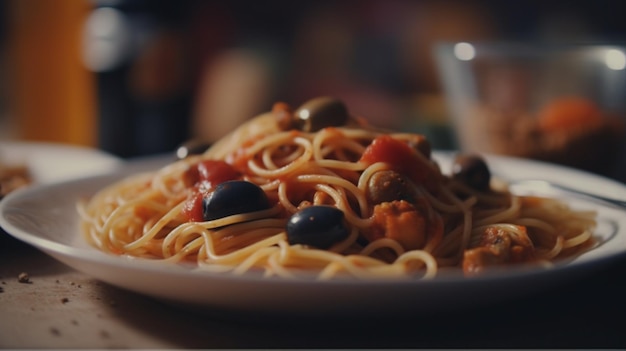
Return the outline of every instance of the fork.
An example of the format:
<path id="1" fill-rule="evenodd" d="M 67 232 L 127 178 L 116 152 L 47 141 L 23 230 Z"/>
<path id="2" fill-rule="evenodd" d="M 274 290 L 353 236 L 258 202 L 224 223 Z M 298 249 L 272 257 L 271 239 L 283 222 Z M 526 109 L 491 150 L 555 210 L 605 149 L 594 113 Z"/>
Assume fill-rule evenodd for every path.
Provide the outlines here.
<path id="1" fill-rule="evenodd" d="M 584 191 L 546 180 L 530 179 L 522 180 L 514 180 L 509 182 L 509 187 L 513 192 L 517 191 L 532 190 L 550 190 L 548 189 L 556 190 L 581 197 L 591 201 L 622 209 L 626 209 L 626 201 L 622 200 L 599 195 Z"/>

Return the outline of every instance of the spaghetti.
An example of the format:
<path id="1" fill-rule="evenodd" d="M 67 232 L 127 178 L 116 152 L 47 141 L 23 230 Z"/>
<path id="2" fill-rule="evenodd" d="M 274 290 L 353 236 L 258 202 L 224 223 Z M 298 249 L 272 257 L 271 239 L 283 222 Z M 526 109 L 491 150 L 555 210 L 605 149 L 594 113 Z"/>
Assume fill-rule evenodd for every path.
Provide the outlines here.
<path id="1" fill-rule="evenodd" d="M 287 104 L 277 103 L 272 111 L 248 122 L 201 154 L 188 156 L 154 172 L 131 176 L 107 187 L 79 206 L 85 238 L 94 246 L 106 252 L 176 263 L 190 263 L 202 270 L 239 274 L 260 270 L 264 275 L 291 278 L 313 275 L 321 280 L 342 277 L 365 278 L 434 277 L 445 268 L 457 268 L 468 276 L 522 264 L 550 264 L 558 259 L 572 256 L 592 246 L 596 213 L 574 210 L 556 199 L 515 196 L 505 189 L 495 189 L 484 159 L 467 154 L 457 159 L 452 174 L 445 176 L 432 158 L 428 141 L 421 135 L 377 130 L 350 116 L 341 102 L 327 98 L 317 98 L 293 112 Z"/>

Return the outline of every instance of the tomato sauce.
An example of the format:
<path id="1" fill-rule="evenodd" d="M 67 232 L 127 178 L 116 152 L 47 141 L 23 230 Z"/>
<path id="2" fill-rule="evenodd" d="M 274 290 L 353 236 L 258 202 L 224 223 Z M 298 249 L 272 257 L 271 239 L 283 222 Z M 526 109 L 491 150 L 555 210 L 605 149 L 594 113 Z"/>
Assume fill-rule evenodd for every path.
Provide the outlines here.
<path id="1" fill-rule="evenodd" d="M 204 196 L 201 192 L 195 190 L 189 198 L 188 198 L 183 207 L 182 210 L 183 215 L 191 222 L 199 222 L 203 221 L 203 215 L 202 200 Z"/>
<path id="2" fill-rule="evenodd" d="M 246 170 L 248 166 L 247 165 L 248 161 L 250 157 L 247 153 L 247 149 L 253 145 L 254 143 L 262 138 L 262 136 L 257 136 L 247 140 L 243 142 L 241 147 L 231 154 L 226 157 L 227 162 L 232 165 L 235 169 L 240 170 Z"/>
<path id="3" fill-rule="evenodd" d="M 361 157 L 360 161 L 370 165 L 379 162 L 383 162 L 389 165 L 391 169 L 399 173 L 406 175 L 417 184 L 424 185 L 427 189 L 432 190 L 436 188 L 436 174 L 432 171 L 428 165 L 424 164 L 417 154 L 417 151 L 411 148 L 407 143 L 395 139 L 388 135 L 381 135 L 373 140 L 371 144 L 366 149 Z"/>
<path id="4" fill-rule="evenodd" d="M 209 160 L 199 162 L 197 166 L 200 181 L 205 183 L 209 188 L 213 188 L 218 185 L 226 181 L 239 178 L 242 175 L 229 164 L 223 161 Z"/>

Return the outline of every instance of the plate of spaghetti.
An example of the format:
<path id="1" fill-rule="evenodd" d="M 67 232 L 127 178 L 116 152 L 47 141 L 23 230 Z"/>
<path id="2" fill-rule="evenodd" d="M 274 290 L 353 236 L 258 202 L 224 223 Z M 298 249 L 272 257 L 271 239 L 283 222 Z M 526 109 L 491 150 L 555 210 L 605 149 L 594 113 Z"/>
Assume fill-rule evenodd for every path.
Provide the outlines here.
<path id="1" fill-rule="evenodd" d="M 277 313 L 396 313 L 456 306 L 513 297 L 574 277 L 624 255 L 626 248 L 626 219 L 621 210 L 576 198 L 553 193 L 513 194 L 506 181 L 539 177 L 626 198 L 626 185 L 574 169 L 524 159 L 435 151 L 423 135 L 376 129 L 352 114 L 340 100 L 321 96 L 294 109 L 286 103 L 276 103 L 270 112 L 255 117 L 204 151 L 171 159 L 162 167 L 129 174 L 123 171 L 56 184 L 36 186 L 11 193 L 0 205 L 0 224 L 8 233 L 39 248 L 68 265 L 111 284 L 162 299 L 216 309 Z"/>

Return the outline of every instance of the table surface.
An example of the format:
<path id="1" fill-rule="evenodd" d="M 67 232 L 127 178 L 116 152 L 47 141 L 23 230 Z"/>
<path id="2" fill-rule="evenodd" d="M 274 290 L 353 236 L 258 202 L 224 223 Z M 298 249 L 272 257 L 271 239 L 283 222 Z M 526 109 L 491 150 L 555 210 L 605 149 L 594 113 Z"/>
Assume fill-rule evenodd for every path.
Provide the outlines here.
<path id="1" fill-rule="evenodd" d="M 223 313 L 195 312 L 106 284 L 66 266 L 38 250 L 15 239 L 0 229 L 0 348 L 60 349 L 121 348 L 163 349 L 206 348 L 496 348 L 626 348 L 626 256 L 621 257 L 600 270 L 521 297 L 500 299 L 496 303 L 417 315 L 404 318 L 364 318 L 355 321 L 311 320 L 303 316 L 294 320 L 275 319 L 259 320 L 226 319 Z M 28 273 L 28 281 L 19 281 L 20 273 Z M 156 165 L 163 160 L 153 159 Z"/>

